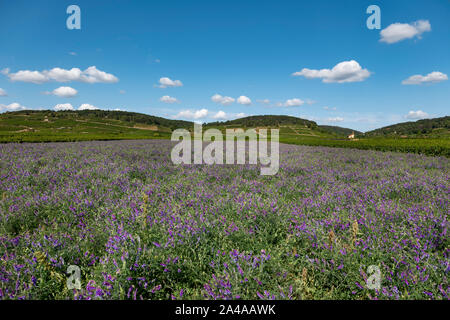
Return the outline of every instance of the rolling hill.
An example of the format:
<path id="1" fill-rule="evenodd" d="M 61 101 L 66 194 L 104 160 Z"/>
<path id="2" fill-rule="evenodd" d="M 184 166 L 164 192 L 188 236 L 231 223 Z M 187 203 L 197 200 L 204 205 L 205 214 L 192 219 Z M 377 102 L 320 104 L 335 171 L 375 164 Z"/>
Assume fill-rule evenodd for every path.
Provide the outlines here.
<path id="1" fill-rule="evenodd" d="M 191 128 L 193 123 L 188 121 L 172 120 L 139 113 L 120 111 L 88 110 L 78 111 L 54 111 L 46 110 L 42 111 L 30 110 L 25 110 L 0 114 L 0 142 L 33 142 L 66 141 L 101 140 L 124 139 L 141 139 L 170 138 L 171 131 L 177 128 Z"/>
<path id="2" fill-rule="evenodd" d="M 290 116 L 280 115 L 260 115 L 258 116 L 251 116 L 223 122 L 212 122 L 207 124 L 207 126 L 216 127 L 229 127 L 227 128 L 240 127 L 246 128 L 255 127 L 263 127 L 278 128 L 286 133 L 292 132 L 292 128 L 303 131 L 306 129 L 306 133 L 317 136 L 329 136 L 329 135 L 342 138 L 347 136 L 354 132 L 357 135 L 362 135 L 362 132 L 355 130 L 336 126 L 320 125 L 313 121 Z"/>
<path id="3" fill-rule="evenodd" d="M 62 141 L 107 140 L 132 139 L 170 139 L 172 131 L 177 128 L 193 129 L 193 122 L 167 119 L 139 113 L 120 111 L 88 110 L 78 111 L 23 110 L 25 111 L 8 112 L 0 114 L 0 142 L 39 142 Z M 285 143 L 304 145 L 337 147 L 421 153 L 425 154 L 450 156 L 449 117 L 403 123 L 375 130 L 365 134 L 351 129 L 332 126 L 319 126 L 316 122 L 289 116 L 273 115 L 252 116 L 229 121 L 206 123 L 203 130 L 213 127 L 223 131 L 228 128 L 278 128 L 280 135 L 280 142 Z M 349 140 L 346 135 L 355 132 L 357 139 Z"/>
<path id="4" fill-rule="evenodd" d="M 301 126 L 313 129 L 317 127 L 317 124 L 313 121 L 311 121 L 295 117 L 282 115 L 259 115 L 255 116 L 250 116 L 228 121 L 220 122 L 211 122 L 206 125 L 210 126 L 241 127 L 247 128 L 252 127 L 278 127 L 290 125 Z"/>
<path id="5" fill-rule="evenodd" d="M 432 137 L 436 138 L 443 137 L 450 138 L 450 116 L 440 117 L 441 118 L 426 119 L 415 121 L 405 122 L 392 125 L 373 130 L 365 133 L 365 137 Z"/>

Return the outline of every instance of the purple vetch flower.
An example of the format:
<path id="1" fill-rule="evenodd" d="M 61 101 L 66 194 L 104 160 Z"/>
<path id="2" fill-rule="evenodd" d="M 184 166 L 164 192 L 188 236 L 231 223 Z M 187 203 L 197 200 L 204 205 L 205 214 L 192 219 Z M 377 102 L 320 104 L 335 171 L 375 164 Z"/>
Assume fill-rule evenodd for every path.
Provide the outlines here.
<path id="1" fill-rule="evenodd" d="M 153 288 L 152 288 L 151 292 L 154 293 L 160 290 L 162 287 L 161 285 L 157 285 Z"/>

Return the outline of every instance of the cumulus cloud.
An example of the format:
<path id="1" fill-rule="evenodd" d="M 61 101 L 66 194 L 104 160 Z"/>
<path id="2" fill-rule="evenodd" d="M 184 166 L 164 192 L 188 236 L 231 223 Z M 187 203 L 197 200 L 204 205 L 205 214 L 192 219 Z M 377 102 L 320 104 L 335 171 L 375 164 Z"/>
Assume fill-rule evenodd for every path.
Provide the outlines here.
<path id="1" fill-rule="evenodd" d="M 329 122 L 340 122 L 344 121 L 344 118 L 340 117 L 331 117 L 326 120 Z"/>
<path id="2" fill-rule="evenodd" d="M 305 102 L 303 100 L 296 98 L 292 98 L 294 99 L 290 99 L 286 100 L 286 101 L 283 105 L 287 107 L 300 106 L 304 104 Z"/>
<path id="3" fill-rule="evenodd" d="M 296 76 L 303 76 L 308 79 L 320 78 L 325 83 L 330 83 L 335 82 L 339 83 L 352 82 L 359 82 L 364 80 L 370 76 L 370 72 L 366 69 L 362 69 L 362 68 L 358 62 L 354 60 L 344 61 L 339 63 L 331 69 L 320 69 L 320 70 L 304 68 L 300 71 L 296 72 L 291 75 Z"/>
<path id="4" fill-rule="evenodd" d="M 225 112 L 220 110 L 221 111 L 219 111 L 211 117 L 214 119 L 219 119 L 223 120 L 228 118 L 228 116 Z"/>
<path id="5" fill-rule="evenodd" d="M 183 86 L 182 82 L 179 80 L 171 80 L 171 79 L 167 77 L 163 77 L 159 79 L 159 83 L 158 87 L 161 88 L 174 87 L 178 87 Z"/>
<path id="6" fill-rule="evenodd" d="M 15 102 L 8 105 L 6 105 L 0 104 L 0 111 L 15 111 L 24 110 L 28 108 L 20 104 L 16 102 Z"/>
<path id="7" fill-rule="evenodd" d="M 91 83 L 101 82 L 104 83 L 113 83 L 118 82 L 118 78 L 117 77 L 113 75 L 97 69 L 95 66 L 91 66 L 86 69 L 81 76 L 81 81 Z"/>
<path id="8" fill-rule="evenodd" d="M 244 105 L 250 105 L 252 103 L 250 98 L 249 98 L 245 96 L 241 96 L 237 98 L 237 103 Z"/>
<path id="9" fill-rule="evenodd" d="M 434 71 L 424 76 L 419 74 L 411 76 L 408 78 L 402 81 L 402 84 L 407 85 L 418 85 L 424 83 L 435 83 L 443 81 L 448 80 L 448 76 L 442 72 Z"/>
<path id="10" fill-rule="evenodd" d="M 73 110 L 74 110 L 73 106 L 69 103 L 65 103 L 63 104 L 58 104 L 54 106 L 54 110 L 56 111 Z"/>
<path id="11" fill-rule="evenodd" d="M 229 105 L 233 103 L 235 100 L 234 98 L 227 96 L 223 96 L 219 94 L 216 94 L 211 97 L 212 102 L 219 103 L 225 106 L 225 105 Z"/>
<path id="12" fill-rule="evenodd" d="M 202 109 L 194 111 L 190 110 L 185 110 L 181 111 L 175 116 L 176 118 L 197 119 L 205 118 L 209 113 L 210 112 L 206 109 Z"/>
<path id="13" fill-rule="evenodd" d="M 40 84 L 45 82 L 48 81 L 48 78 L 40 72 L 36 71 L 23 70 L 15 73 L 8 74 L 9 77 L 11 81 L 32 82 L 30 83 Z"/>
<path id="14" fill-rule="evenodd" d="M 54 68 L 50 70 L 37 71 L 21 70 L 15 73 L 7 73 L 7 75 L 11 81 L 29 82 L 39 84 L 50 81 L 63 82 L 78 81 L 88 83 L 113 83 L 118 82 L 118 78 L 113 75 L 97 69 L 95 66 L 91 66 L 83 71 L 78 68 L 66 69 L 58 68 Z"/>
<path id="15" fill-rule="evenodd" d="M 4 89 L 0 88 L 0 96 L 7 96 L 7 93 Z"/>
<path id="16" fill-rule="evenodd" d="M 428 118 L 429 116 L 429 114 L 421 110 L 414 111 L 412 110 L 408 112 L 408 113 L 405 117 L 408 119 L 413 119 L 413 120 L 417 119 L 421 119 Z"/>
<path id="17" fill-rule="evenodd" d="M 221 110 L 220 110 L 211 117 L 212 118 L 217 120 L 221 120 L 234 119 L 239 118 L 246 117 L 246 114 L 244 113 L 227 113 Z"/>
<path id="18" fill-rule="evenodd" d="M 4 75 L 7 75 L 10 71 L 10 69 L 9 68 L 5 68 L 1 70 L 0 73 Z"/>
<path id="19" fill-rule="evenodd" d="M 55 95 L 57 96 L 67 98 L 76 96 L 78 92 L 76 89 L 69 87 L 62 86 L 53 90 L 52 92 L 47 92 L 45 93 Z"/>
<path id="20" fill-rule="evenodd" d="M 65 103 L 63 104 L 59 104 L 55 105 L 54 110 L 58 111 L 69 110 L 75 110 L 73 106 L 69 103 Z M 81 104 L 78 109 L 79 110 L 99 110 L 99 108 L 94 106 L 90 104 Z"/>
<path id="21" fill-rule="evenodd" d="M 90 104 L 81 104 L 79 108 L 77 109 L 80 110 L 99 110 L 99 108 Z"/>
<path id="22" fill-rule="evenodd" d="M 389 44 L 416 37 L 421 38 L 422 33 L 426 32 L 431 31 L 431 26 L 428 20 L 419 20 L 409 24 L 407 23 L 394 23 L 385 28 L 386 29 L 381 30 L 380 35 L 381 37 L 380 42 L 384 42 Z"/>
<path id="23" fill-rule="evenodd" d="M 162 102 L 170 104 L 179 102 L 178 99 L 175 98 L 167 95 L 163 96 L 159 99 Z"/>

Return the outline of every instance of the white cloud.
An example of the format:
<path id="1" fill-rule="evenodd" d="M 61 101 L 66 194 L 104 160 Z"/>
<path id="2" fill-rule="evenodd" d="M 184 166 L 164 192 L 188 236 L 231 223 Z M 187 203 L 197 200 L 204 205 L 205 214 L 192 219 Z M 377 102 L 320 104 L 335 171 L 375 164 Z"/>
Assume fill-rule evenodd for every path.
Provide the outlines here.
<path id="1" fill-rule="evenodd" d="M 223 111 L 219 111 L 214 115 L 211 117 L 214 119 L 219 119 L 223 120 L 228 118 L 228 115 Z"/>
<path id="2" fill-rule="evenodd" d="M 61 97 L 67 98 L 76 96 L 78 92 L 76 89 L 69 87 L 62 86 L 60 87 L 55 89 L 50 93 L 52 94 Z"/>
<path id="3" fill-rule="evenodd" d="M 448 80 L 448 76 L 442 72 L 434 71 L 424 76 L 419 74 L 411 76 L 409 78 L 402 81 L 402 84 L 407 85 L 416 85 L 424 83 L 435 83 L 443 81 Z"/>
<path id="4" fill-rule="evenodd" d="M 408 119 L 421 119 L 428 118 L 429 116 L 429 114 L 420 110 L 414 111 L 412 110 L 408 112 L 408 113 L 405 117 Z"/>
<path id="5" fill-rule="evenodd" d="M 306 102 L 308 105 L 312 105 L 312 104 L 316 103 L 316 101 L 311 99 L 307 99 Z"/>
<path id="6" fill-rule="evenodd" d="M 225 106 L 225 105 L 229 105 L 233 103 L 235 100 L 234 98 L 227 96 L 221 96 L 220 94 L 216 94 L 212 96 L 211 99 L 214 102 L 219 103 Z"/>
<path id="7" fill-rule="evenodd" d="M 324 106 L 323 109 L 327 110 L 331 110 L 334 111 L 338 109 L 335 107 Z"/>
<path id="8" fill-rule="evenodd" d="M 75 110 L 75 108 L 69 103 L 65 103 L 63 104 L 59 104 L 55 105 L 54 110 L 58 111 L 69 110 Z M 81 104 L 77 110 L 99 110 L 99 108 L 94 106 L 90 104 Z M 121 111 L 123 110 L 117 109 L 113 109 L 116 111 Z"/>
<path id="9" fill-rule="evenodd" d="M 350 82 L 359 82 L 364 80 L 370 76 L 370 72 L 366 69 L 362 69 L 362 68 L 358 62 L 354 60 L 344 61 L 339 63 L 331 69 L 320 69 L 320 70 L 304 68 L 300 71 L 296 72 L 291 75 L 296 76 L 303 76 L 308 79 L 321 78 L 324 83 L 330 83 L 335 82 L 339 83 Z"/>
<path id="10" fill-rule="evenodd" d="M 179 80 L 171 80 L 171 79 L 167 77 L 163 77 L 159 79 L 159 83 L 158 87 L 161 88 L 174 87 L 178 87 L 183 86 L 182 82 Z"/>
<path id="11" fill-rule="evenodd" d="M 390 25 L 384 29 L 380 32 L 381 37 L 380 42 L 385 42 L 389 44 L 398 42 L 403 40 L 412 38 L 417 37 L 420 39 L 422 33 L 429 31 L 431 31 L 431 26 L 428 20 L 419 20 L 409 24 L 407 23 L 394 23 Z"/>
<path id="12" fill-rule="evenodd" d="M 294 99 L 289 99 L 282 105 L 286 107 L 300 106 L 304 104 L 305 102 L 303 100 L 296 98 L 292 98 Z"/>
<path id="13" fill-rule="evenodd" d="M 239 96 L 241 97 L 237 98 L 237 103 L 244 105 L 250 105 L 252 103 L 250 98 L 249 98 L 245 96 Z"/>
<path id="14" fill-rule="evenodd" d="M 40 72 L 36 71 L 23 70 L 15 73 L 8 74 L 9 77 L 11 81 L 16 81 L 29 82 L 39 84 L 43 83 L 49 80 L 48 79 L 48 78 Z"/>
<path id="15" fill-rule="evenodd" d="M 179 112 L 175 117 L 176 118 L 198 119 L 205 118 L 209 113 L 210 112 L 206 109 L 202 109 L 194 111 L 190 110 L 184 110 Z"/>
<path id="16" fill-rule="evenodd" d="M 176 98 L 166 95 L 164 96 L 163 96 L 159 99 L 161 102 L 168 103 L 170 104 L 180 102 Z"/>
<path id="17" fill-rule="evenodd" d="M 74 110 L 73 106 L 69 103 L 64 103 L 66 104 L 58 104 L 54 106 L 54 110 L 57 111 L 70 110 Z"/>
<path id="18" fill-rule="evenodd" d="M 7 75 L 10 71 L 10 69 L 9 68 L 5 68 L 1 70 L 0 73 L 4 75 Z"/>
<path id="19" fill-rule="evenodd" d="M 82 75 L 81 77 L 81 81 L 91 83 L 101 82 L 102 83 L 113 83 L 118 82 L 118 78 L 113 75 L 97 69 L 95 66 L 91 66 L 84 70 Z"/>
<path id="20" fill-rule="evenodd" d="M 327 118 L 327 121 L 330 122 L 340 122 L 344 121 L 344 118 L 340 117 L 330 117 L 332 118 Z"/>
<path id="21" fill-rule="evenodd" d="M 75 52 L 69 52 L 69 55 L 75 56 L 78 54 Z"/>
<path id="22" fill-rule="evenodd" d="M 218 120 L 223 120 L 241 118 L 246 116 L 246 114 L 244 113 L 225 113 L 224 111 L 220 110 L 211 117 L 212 118 Z"/>
<path id="23" fill-rule="evenodd" d="M 39 84 L 50 81 L 63 82 L 77 81 L 89 83 L 114 83 L 118 81 L 117 77 L 113 75 L 97 69 L 95 66 L 91 66 L 82 71 L 78 68 L 73 68 L 69 70 L 60 68 L 54 68 L 50 70 L 37 71 L 23 70 L 13 73 L 9 73 L 7 74 L 11 81 L 16 82 L 14 81 L 29 82 Z"/>
<path id="24" fill-rule="evenodd" d="M 119 92 L 120 94 L 124 94 L 127 92 L 124 90 L 120 90 Z"/>
<path id="25" fill-rule="evenodd" d="M 20 104 L 16 102 L 14 103 L 10 103 L 12 104 L 6 105 L 0 104 L 0 111 L 15 111 L 24 110 L 28 108 Z"/>
<path id="26" fill-rule="evenodd" d="M 261 100 L 257 100 L 257 102 L 264 104 L 270 104 L 270 100 L 268 99 L 263 99 Z"/>
<path id="27" fill-rule="evenodd" d="M 45 77 L 46 81 L 51 80 L 49 79 L 59 82 L 64 82 L 75 81 L 81 79 L 82 71 L 78 68 L 73 68 L 69 70 L 64 69 L 60 68 L 57 67 L 50 70 L 49 71 L 45 70 L 40 74 Z M 10 74 L 11 81 L 15 81 L 14 80 L 11 76 L 14 74 Z"/>
<path id="28" fill-rule="evenodd" d="M 83 104 L 77 109 L 80 110 L 97 110 L 100 109 L 92 105 L 88 104 Z"/>
<path id="29" fill-rule="evenodd" d="M 7 93 L 4 89 L 0 88 L 0 96 L 7 96 Z"/>

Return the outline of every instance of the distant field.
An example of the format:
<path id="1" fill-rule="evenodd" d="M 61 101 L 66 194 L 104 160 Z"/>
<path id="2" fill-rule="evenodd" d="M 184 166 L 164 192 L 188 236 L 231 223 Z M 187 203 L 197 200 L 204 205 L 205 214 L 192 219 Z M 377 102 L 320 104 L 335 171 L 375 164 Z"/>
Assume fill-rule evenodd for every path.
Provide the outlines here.
<path id="1" fill-rule="evenodd" d="M 280 130 L 280 142 L 290 144 L 317 146 L 323 146 L 345 148 L 351 148 L 367 150 L 390 151 L 414 153 L 436 156 L 443 156 L 450 157 L 450 139 L 446 138 L 385 138 L 381 137 L 367 138 L 358 138 L 351 141 L 345 137 L 339 136 L 300 126 L 285 126 L 277 128 Z M 219 127 L 223 132 L 227 128 Z"/>
<path id="2" fill-rule="evenodd" d="M 29 112 L 0 114 L 0 143 L 15 142 L 60 142 L 102 140 L 170 139 L 172 130 L 180 127 L 192 130 L 192 123 L 181 121 L 169 120 L 135 113 L 95 111 L 82 113 L 68 112 L 36 112 Z M 436 134 L 426 137 L 403 138 L 399 137 L 364 137 L 353 140 L 348 139 L 338 132 L 348 132 L 348 129 L 328 127 L 319 128 L 312 122 L 306 120 L 298 119 L 300 121 L 305 121 L 305 124 L 281 124 L 276 127 L 280 130 L 280 142 L 291 144 L 317 146 L 322 146 L 416 153 L 437 156 L 450 156 L 450 140 L 447 131 L 438 130 Z M 223 131 L 227 128 L 246 128 L 235 120 L 226 126 L 220 123 L 204 126 L 204 130 L 214 127 Z M 257 121 L 250 122 L 256 128 L 268 128 L 271 126 L 259 126 Z M 266 122 L 270 122 L 272 116 L 260 117 Z M 114 116 L 118 119 L 108 118 Z"/>
<path id="3" fill-rule="evenodd" d="M 0 119 L 0 142 L 52 142 L 101 140 L 142 139 L 169 138 L 171 130 L 169 128 L 153 125 L 147 125 L 111 119 L 81 117 L 78 119 L 60 117 L 46 117 L 41 114 L 33 114 L 29 115 L 14 115 L 7 118 L 3 115 Z"/>
<path id="4" fill-rule="evenodd" d="M 347 148 L 353 148 L 367 150 L 391 151 L 415 153 L 438 156 L 450 157 L 450 139 L 416 138 L 361 138 L 356 140 L 340 139 L 323 139 L 302 137 L 301 138 L 282 135 L 280 138 L 280 142 L 292 144 L 316 146 L 323 146 Z"/>

